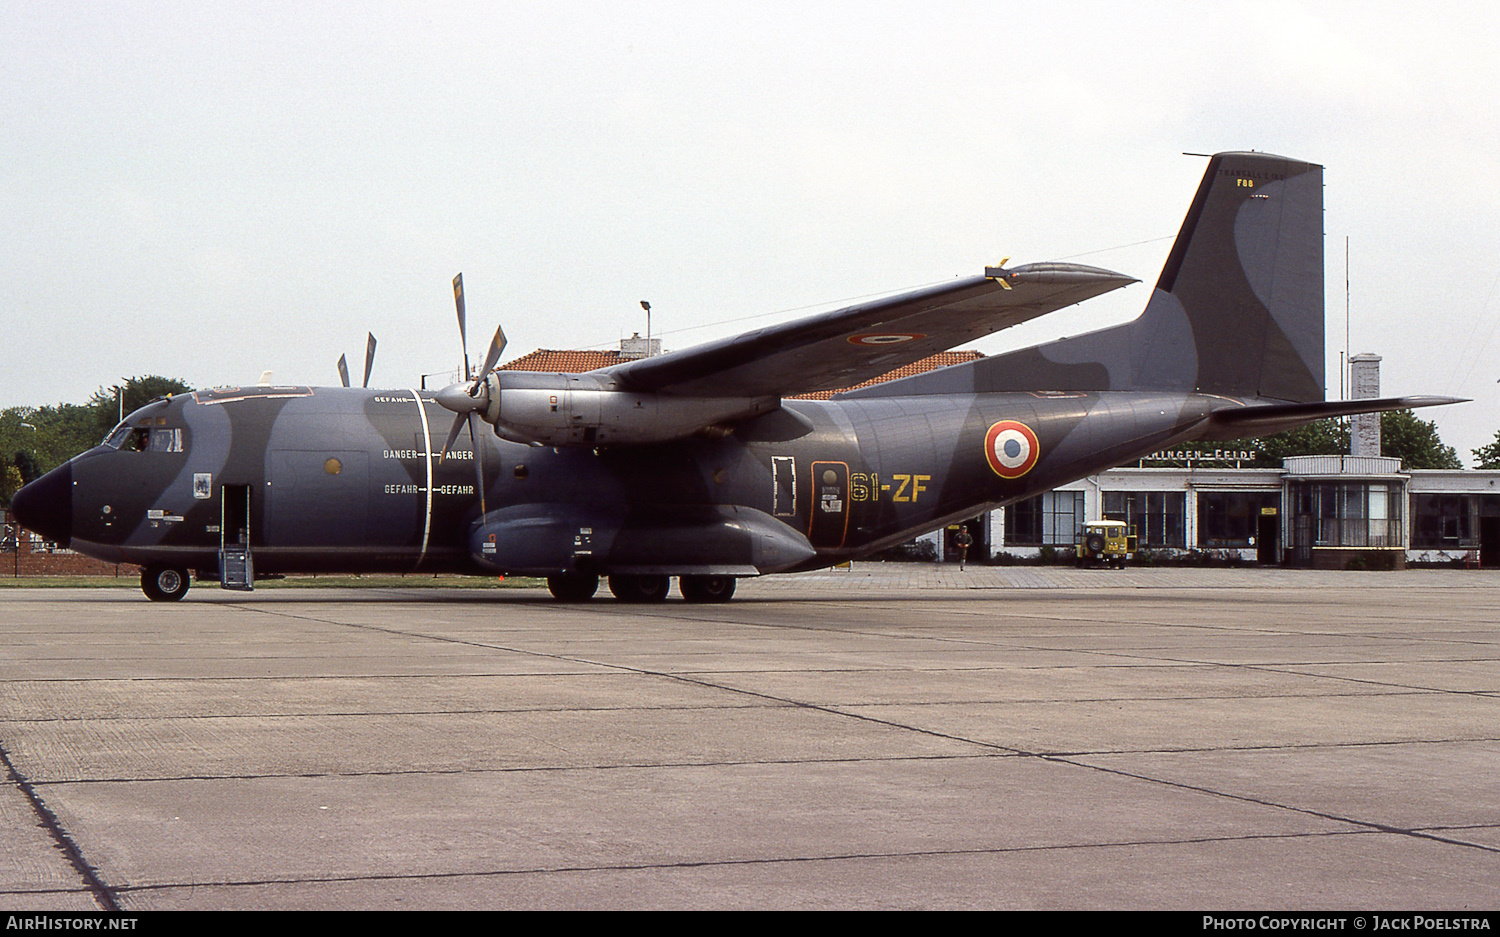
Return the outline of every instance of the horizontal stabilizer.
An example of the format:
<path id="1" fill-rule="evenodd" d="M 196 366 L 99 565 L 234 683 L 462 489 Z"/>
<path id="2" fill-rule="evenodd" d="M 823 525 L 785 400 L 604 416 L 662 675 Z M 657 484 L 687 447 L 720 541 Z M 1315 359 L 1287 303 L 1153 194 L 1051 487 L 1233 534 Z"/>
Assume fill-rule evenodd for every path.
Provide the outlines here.
<path id="1" fill-rule="evenodd" d="M 1231 439 L 1273 434 L 1318 420 L 1350 415 L 1442 405 L 1466 402 L 1465 398 L 1425 396 L 1400 397 L 1265 405 L 1239 408 L 1230 407 L 1217 410 L 1210 414 L 1207 433 L 1201 438 Z"/>

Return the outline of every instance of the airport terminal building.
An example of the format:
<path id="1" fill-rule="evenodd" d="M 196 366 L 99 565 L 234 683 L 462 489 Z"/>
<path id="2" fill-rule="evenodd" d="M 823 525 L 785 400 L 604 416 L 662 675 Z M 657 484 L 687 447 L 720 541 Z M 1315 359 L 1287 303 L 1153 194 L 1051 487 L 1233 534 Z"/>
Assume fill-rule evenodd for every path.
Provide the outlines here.
<path id="1" fill-rule="evenodd" d="M 1450 470 L 1404 470 L 1398 458 L 1363 456 L 1304 456 L 1285 459 L 1281 468 L 1243 468 L 1235 465 L 1254 459 L 1253 452 L 1210 450 L 1202 452 L 1163 452 L 1134 466 L 1100 473 L 984 515 L 968 525 L 977 545 L 987 545 L 989 555 L 1035 556 L 1046 547 L 1071 549 L 1085 520 L 1120 520 L 1134 528 L 1141 548 L 1154 551 L 1209 551 L 1260 563 L 1317 568 L 1399 568 L 1409 562 L 1460 560 L 1488 568 L 1500 565 L 1500 471 Z M 951 543 L 955 530 L 933 536 L 943 556 L 956 556 Z"/>

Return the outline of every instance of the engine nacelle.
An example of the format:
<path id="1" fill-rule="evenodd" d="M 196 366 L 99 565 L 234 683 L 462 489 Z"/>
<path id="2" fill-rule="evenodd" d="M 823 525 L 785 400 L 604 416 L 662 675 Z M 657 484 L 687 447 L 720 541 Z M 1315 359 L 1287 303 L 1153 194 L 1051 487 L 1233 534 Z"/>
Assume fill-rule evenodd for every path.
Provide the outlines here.
<path id="1" fill-rule="evenodd" d="M 517 442 L 533 442 L 551 446 L 584 446 L 657 443 L 683 438 L 705 429 L 735 422 L 779 408 L 779 398 L 723 398 L 679 397 L 654 393 L 638 393 L 617 389 L 610 380 L 587 374 L 499 371 L 487 377 L 488 406 L 481 412 L 484 419 L 494 425 L 499 436 Z"/>

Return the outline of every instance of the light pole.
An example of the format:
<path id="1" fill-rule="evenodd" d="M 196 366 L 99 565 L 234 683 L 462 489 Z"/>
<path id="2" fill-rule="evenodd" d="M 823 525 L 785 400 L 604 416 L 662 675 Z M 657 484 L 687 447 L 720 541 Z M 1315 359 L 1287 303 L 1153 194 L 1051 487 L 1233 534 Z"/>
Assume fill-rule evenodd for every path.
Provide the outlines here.
<path id="1" fill-rule="evenodd" d="M 647 325 L 647 331 L 645 352 L 648 357 L 652 354 L 650 314 L 651 308 L 649 301 L 641 300 L 640 305 L 646 311 Z"/>

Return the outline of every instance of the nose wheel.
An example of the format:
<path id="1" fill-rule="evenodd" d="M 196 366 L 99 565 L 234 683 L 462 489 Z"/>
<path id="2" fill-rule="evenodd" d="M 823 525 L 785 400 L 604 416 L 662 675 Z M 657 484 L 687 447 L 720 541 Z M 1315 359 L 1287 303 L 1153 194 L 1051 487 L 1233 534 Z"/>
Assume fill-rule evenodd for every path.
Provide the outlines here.
<path id="1" fill-rule="evenodd" d="M 181 567 L 157 564 L 145 567 L 142 572 L 142 590 L 151 601 L 178 601 L 187 593 L 190 583 L 188 571 Z"/>

